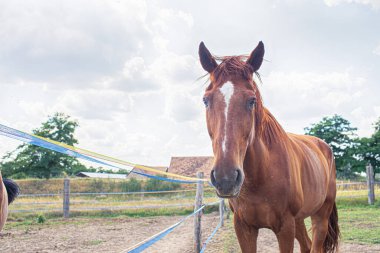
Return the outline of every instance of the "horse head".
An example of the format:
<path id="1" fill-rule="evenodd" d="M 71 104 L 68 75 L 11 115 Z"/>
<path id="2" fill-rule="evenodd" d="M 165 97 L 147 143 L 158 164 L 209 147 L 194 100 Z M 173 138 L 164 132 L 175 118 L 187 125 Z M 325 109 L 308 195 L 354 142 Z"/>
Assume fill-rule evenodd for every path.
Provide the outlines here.
<path id="1" fill-rule="evenodd" d="M 225 198 L 235 197 L 239 194 L 244 178 L 243 164 L 245 155 L 249 144 L 253 141 L 258 131 L 260 131 L 260 119 L 263 109 L 261 97 L 253 78 L 253 74 L 259 69 L 262 63 L 264 54 L 264 46 L 261 41 L 248 57 L 240 56 L 214 57 L 201 41 L 199 48 L 199 54 L 201 65 L 210 74 L 210 83 L 205 92 L 203 99 L 206 109 L 207 128 L 212 142 L 214 157 L 214 162 L 211 174 L 211 182 L 215 187 L 219 196 Z M 216 61 L 220 61 L 219 65 Z"/>

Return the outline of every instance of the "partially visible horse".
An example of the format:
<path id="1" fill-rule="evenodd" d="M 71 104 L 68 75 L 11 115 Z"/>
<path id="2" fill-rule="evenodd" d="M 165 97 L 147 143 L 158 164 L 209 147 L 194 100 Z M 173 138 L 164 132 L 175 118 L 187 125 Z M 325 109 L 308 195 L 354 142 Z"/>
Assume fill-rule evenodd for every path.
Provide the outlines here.
<path id="1" fill-rule="evenodd" d="M 338 215 L 335 202 L 336 192 L 336 175 L 334 157 L 331 148 L 323 141 L 315 137 L 286 133 L 269 110 L 264 107 L 259 90 L 252 76 L 257 72 L 262 64 L 264 53 L 264 46 L 261 41 L 248 57 L 236 56 L 214 58 L 202 42 L 199 47 L 200 64 L 210 75 L 210 83 L 205 92 L 204 99 L 208 131 L 211 138 L 214 155 L 214 163 L 211 173 L 211 181 L 220 197 L 229 199 L 230 206 L 234 213 L 234 225 L 242 253 L 255 252 L 259 228 L 269 228 L 277 235 L 280 253 L 293 252 L 295 238 L 299 241 L 301 252 L 333 252 L 337 250 L 339 236 Z M 312 242 L 309 238 L 304 222 L 306 217 L 311 217 L 312 225 Z"/>
<path id="2" fill-rule="evenodd" d="M 9 179 L 2 178 L 1 171 L 0 174 L 0 231 L 1 231 L 5 224 L 7 219 L 8 213 L 8 205 L 13 202 L 13 201 L 17 196 L 19 193 L 19 188 L 17 184 L 11 180 Z"/>

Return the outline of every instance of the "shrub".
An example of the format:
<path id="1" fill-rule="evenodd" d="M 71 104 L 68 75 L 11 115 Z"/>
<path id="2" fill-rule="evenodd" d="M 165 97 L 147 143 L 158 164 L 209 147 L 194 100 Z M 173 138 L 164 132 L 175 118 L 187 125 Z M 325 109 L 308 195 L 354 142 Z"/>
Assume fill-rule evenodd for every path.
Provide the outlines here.
<path id="1" fill-rule="evenodd" d="M 38 224 L 42 224 L 46 222 L 46 219 L 44 215 L 42 214 L 40 214 L 38 215 L 36 220 Z"/>

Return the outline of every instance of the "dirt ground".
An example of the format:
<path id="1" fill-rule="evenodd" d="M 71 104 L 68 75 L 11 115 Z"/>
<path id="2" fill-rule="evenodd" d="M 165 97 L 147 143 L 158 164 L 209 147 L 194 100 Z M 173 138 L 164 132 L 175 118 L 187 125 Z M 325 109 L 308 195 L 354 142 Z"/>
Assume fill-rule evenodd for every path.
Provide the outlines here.
<path id="1" fill-rule="evenodd" d="M 54 252 L 122 252 L 137 243 L 151 236 L 175 223 L 183 217 L 173 216 L 171 217 L 131 218 L 105 218 L 101 219 L 87 218 L 77 218 L 66 221 L 57 221 L 41 225 L 24 226 L 5 229 L 0 237 L 0 252 L 37 252 L 41 253 Z M 189 219 L 171 233 L 145 251 L 155 253 L 161 252 L 180 253 L 188 253 L 193 252 L 193 219 Z M 239 252 L 231 226 L 225 225 L 215 236 L 208 246 L 206 252 L 210 253 L 229 252 Z M 278 248 L 276 239 L 273 233 L 268 230 L 260 230 L 258 246 L 260 252 L 278 252 Z M 341 245 L 340 252 L 380 252 L 380 245 L 371 245 L 349 244 L 345 243 Z M 218 223 L 218 216 L 216 213 L 204 216 L 202 224 L 203 228 L 204 241 Z M 295 252 L 299 252 L 297 242 Z M 225 243 L 228 237 L 229 243 Z"/>

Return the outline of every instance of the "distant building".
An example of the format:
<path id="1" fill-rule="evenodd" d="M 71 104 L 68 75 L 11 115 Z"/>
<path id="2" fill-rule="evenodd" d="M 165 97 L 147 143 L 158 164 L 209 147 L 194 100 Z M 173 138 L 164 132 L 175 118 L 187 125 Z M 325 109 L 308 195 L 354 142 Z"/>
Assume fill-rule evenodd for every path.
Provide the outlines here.
<path id="1" fill-rule="evenodd" d="M 170 167 L 158 166 L 147 166 L 147 167 L 159 170 L 164 172 L 168 172 L 180 175 L 192 177 L 196 177 L 196 173 L 201 170 L 204 174 L 204 178 L 209 178 L 211 170 L 213 163 L 213 157 L 205 156 L 197 156 L 195 157 L 171 157 Z M 81 172 L 75 175 L 79 177 L 100 178 L 127 179 L 134 178 L 140 180 L 144 180 L 149 179 L 144 176 L 137 173 L 121 174 L 98 173 L 88 172 Z M 156 175 L 160 175 L 160 174 L 148 171 L 134 167 L 132 171 L 138 172 Z"/>
<path id="2" fill-rule="evenodd" d="M 77 177 L 92 178 L 101 178 L 118 179 L 126 179 L 128 175 L 129 174 L 118 174 L 104 173 L 86 172 L 80 172 L 76 174 Z"/>
<path id="3" fill-rule="evenodd" d="M 136 174 L 138 173 L 133 173 L 131 172 L 127 177 L 128 179 L 133 178 L 140 180 L 145 180 L 149 178 L 142 175 Z M 168 167 L 158 166 L 147 166 L 147 167 L 159 170 L 164 172 L 168 172 Z M 157 173 L 149 172 L 150 171 L 145 171 L 141 169 L 135 167 L 134 166 L 133 171 L 142 173 L 158 175 Z"/>
<path id="4" fill-rule="evenodd" d="M 195 177 L 197 172 L 200 171 L 204 173 L 204 178 L 209 178 L 214 159 L 213 157 L 205 156 L 198 156 L 196 157 L 172 157 L 171 160 L 168 172 L 177 174 L 191 177 Z"/>

